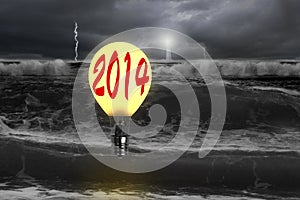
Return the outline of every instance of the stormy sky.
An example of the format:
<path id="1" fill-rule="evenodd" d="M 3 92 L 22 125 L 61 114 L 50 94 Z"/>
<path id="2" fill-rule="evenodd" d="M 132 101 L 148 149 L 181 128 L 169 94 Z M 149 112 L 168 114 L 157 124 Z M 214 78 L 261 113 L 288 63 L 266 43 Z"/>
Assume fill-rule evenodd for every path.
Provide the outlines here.
<path id="1" fill-rule="evenodd" d="M 132 28 L 154 26 L 174 29 L 182 32 L 190 36 L 206 46 L 212 58 L 300 58 L 300 0 L 184 0 L 153 0 L 149 1 L 143 0 L 91 0 L 87 1 L 71 0 L 2 0 L 0 8 L 0 57 L 5 58 L 55 58 L 72 59 L 74 55 L 74 20 L 79 23 L 79 58 L 83 59 L 95 46 L 107 37 Z"/>

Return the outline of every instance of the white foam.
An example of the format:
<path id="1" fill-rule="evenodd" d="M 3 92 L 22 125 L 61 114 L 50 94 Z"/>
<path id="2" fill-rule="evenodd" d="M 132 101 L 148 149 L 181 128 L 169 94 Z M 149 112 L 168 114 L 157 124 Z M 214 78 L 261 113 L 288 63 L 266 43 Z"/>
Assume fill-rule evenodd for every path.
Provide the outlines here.
<path id="1" fill-rule="evenodd" d="M 254 89 L 260 90 L 271 91 L 277 91 L 287 94 L 295 96 L 300 96 L 300 92 L 295 90 L 285 89 L 286 88 L 272 87 L 256 86 L 251 87 Z"/>
<path id="2" fill-rule="evenodd" d="M 26 187 L 28 188 L 23 188 L 12 190 L 0 190 L 0 195 L 1 199 L 5 200 L 22 199 L 31 199 L 31 200 L 48 199 L 91 199 L 86 196 L 78 193 L 72 192 L 67 192 L 55 190 L 50 190 L 42 188 L 36 187 Z"/>
<path id="3" fill-rule="evenodd" d="M 0 63 L 0 75 L 10 75 L 14 76 L 23 75 L 68 75 L 70 69 L 64 61 L 59 59 L 55 59 L 57 60 L 49 61 L 28 60 L 19 61 L 21 62 L 19 63 L 14 63 L 8 64 Z"/>
<path id="4" fill-rule="evenodd" d="M 266 76 L 272 76 L 285 77 L 292 76 L 299 77 L 300 75 L 300 63 L 289 64 L 287 63 L 282 63 L 279 61 L 261 61 L 253 60 L 249 61 L 245 60 L 240 61 L 234 60 L 217 60 L 216 63 L 222 75 L 226 77 L 227 76 L 239 78 L 255 77 Z"/>
<path id="5" fill-rule="evenodd" d="M 45 199 L 76 199 L 87 200 L 110 199 L 126 199 L 130 200 L 149 199 L 174 199 L 178 200 L 189 199 L 212 199 L 241 199 L 241 197 L 234 195 L 207 195 L 195 194 L 181 193 L 177 191 L 176 194 L 169 194 L 165 195 L 160 192 L 156 193 L 152 192 L 134 191 L 124 191 L 116 189 L 111 191 L 105 191 L 97 190 L 99 191 L 88 190 L 83 193 L 74 192 L 68 191 L 61 191 L 52 189 L 48 189 L 39 185 L 35 186 L 15 189 L 7 190 L 0 190 L 0 195 L 2 200 L 25 199 L 30 199 L 34 200 Z M 243 199 L 253 199 L 257 200 L 262 198 L 252 197 L 248 197 L 243 195 Z"/>
<path id="6" fill-rule="evenodd" d="M 175 75 L 174 70 L 181 73 L 183 75 L 188 77 L 192 77 L 199 76 L 194 68 L 195 67 L 201 71 L 201 76 L 214 76 L 218 72 L 215 67 L 211 66 L 215 63 L 219 71 L 223 77 L 242 78 L 252 78 L 264 76 L 287 77 L 300 77 L 300 63 L 295 62 L 293 63 L 289 63 L 277 61 L 269 61 L 247 60 L 215 60 L 214 62 L 210 62 L 202 60 L 196 60 L 191 63 L 195 66 L 193 67 L 190 63 L 185 62 L 171 66 L 160 66 L 156 68 L 154 66 L 153 72 L 163 75 L 165 74 L 170 75 Z"/>

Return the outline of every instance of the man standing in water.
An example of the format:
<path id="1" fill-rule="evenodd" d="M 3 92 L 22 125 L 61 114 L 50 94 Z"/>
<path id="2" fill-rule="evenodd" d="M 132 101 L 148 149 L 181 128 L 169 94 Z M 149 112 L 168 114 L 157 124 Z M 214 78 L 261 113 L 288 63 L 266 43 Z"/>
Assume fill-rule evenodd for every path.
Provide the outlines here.
<path id="1" fill-rule="evenodd" d="M 117 154 L 120 158 L 121 157 L 127 154 L 128 140 L 128 136 L 123 130 L 125 126 L 125 122 L 124 121 L 120 121 L 116 124 L 115 129 L 115 136 L 114 134 L 113 139 L 115 150 L 116 156 Z"/>

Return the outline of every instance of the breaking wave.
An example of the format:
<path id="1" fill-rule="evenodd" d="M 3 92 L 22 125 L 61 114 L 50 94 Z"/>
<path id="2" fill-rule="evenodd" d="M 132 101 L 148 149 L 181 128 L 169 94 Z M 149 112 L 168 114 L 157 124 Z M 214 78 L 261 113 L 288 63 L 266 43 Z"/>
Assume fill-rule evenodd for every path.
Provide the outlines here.
<path id="1" fill-rule="evenodd" d="M 267 87 L 255 86 L 251 88 L 258 90 L 272 91 L 276 91 L 284 93 L 289 95 L 296 96 L 300 96 L 300 92 L 296 90 L 291 90 L 283 88 L 275 87 Z"/>
<path id="2" fill-rule="evenodd" d="M 53 61 L 47 61 L 29 60 L 25 60 L 18 62 L 5 64 L 7 63 L 0 63 L 0 75 L 9 75 L 13 76 L 28 75 L 68 75 L 70 71 L 70 69 L 66 63 L 62 60 L 61 59 L 57 59 Z"/>
<path id="3" fill-rule="evenodd" d="M 233 60 L 214 60 L 217 67 L 223 78 L 249 78 L 272 77 L 300 77 L 300 63 L 294 62 L 267 61 L 243 60 L 245 61 Z M 176 71 L 188 77 L 194 77 L 199 75 L 192 65 L 186 62 L 178 64 L 176 64 L 170 67 L 168 66 L 158 66 L 152 71 L 155 73 L 165 75 L 175 75 Z M 202 61 L 196 61 L 192 63 L 195 67 L 200 68 L 203 76 L 213 76 L 218 72 L 211 66 L 213 63 Z"/>
<path id="4" fill-rule="evenodd" d="M 300 63 L 283 63 L 279 61 L 238 61 L 226 60 L 222 60 L 220 61 L 216 61 L 216 63 L 221 73 L 224 77 L 250 78 L 265 76 L 289 77 L 300 77 Z"/>
<path id="5" fill-rule="evenodd" d="M 220 72 L 223 78 L 249 78 L 272 77 L 300 77 L 300 63 L 293 61 L 281 62 L 283 61 L 270 61 L 248 60 L 216 60 L 214 61 L 217 66 L 218 70 L 212 66 L 215 63 L 202 60 L 201 60 L 191 62 L 195 67 L 201 70 L 202 75 L 207 76 L 213 76 Z M 69 75 L 71 71 L 69 64 L 60 59 L 50 61 L 26 60 L 18 62 L 4 62 L 0 63 L 0 75 L 9 75 L 13 76 L 24 75 Z M 179 73 L 187 77 L 200 77 L 197 71 L 190 63 L 184 62 L 170 65 L 152 63 L 154 73 L 161 75 L 175 75 Z"/>

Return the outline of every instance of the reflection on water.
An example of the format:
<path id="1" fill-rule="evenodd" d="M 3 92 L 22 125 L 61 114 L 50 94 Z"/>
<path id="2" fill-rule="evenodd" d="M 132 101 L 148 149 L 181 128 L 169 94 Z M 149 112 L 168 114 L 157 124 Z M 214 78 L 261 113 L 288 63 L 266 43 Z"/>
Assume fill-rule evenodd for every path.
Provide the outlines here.
<path id="1" fill-rule="evenodd" d="M 52 199 L 66 200 L 70 199 L 79 200 L 89 200 L 112 199 L 129 199 L 127 200 L 151 199 L 155 200 L 160 199 L 174 199 L 178 200 L 191 199 L 199 200 L 203 199 L 216 200 L 237 200 L 241 199 L 248 200 L 271 199 L 279 199 L 284 197 L 286 199 L 296 199 L 296 197 L 285 197 L 290 194 L 271 195 L 252 192 L 240 191 L 225 189 L 221 190 L 219 189 L 197 188 L 189 187 L 191 188 L 166 188 L 164 189 L 156 186 L 134 185 L 123 183 L 107 185 L 92 183 L 80 183 L 80 184 L 57 181 L 58 182 L 41 181 L 37 181 L 29 177 L 28 178 L 8 180 L 0 184 L 0 195 L 1 199 L 14 200 L 28 199 L 32 200 L 45 199 Z"/>

